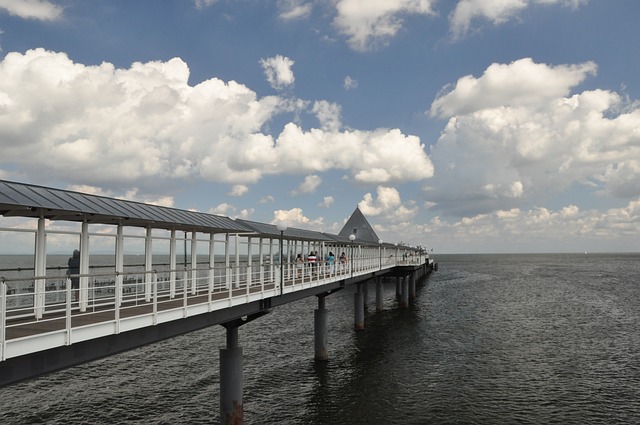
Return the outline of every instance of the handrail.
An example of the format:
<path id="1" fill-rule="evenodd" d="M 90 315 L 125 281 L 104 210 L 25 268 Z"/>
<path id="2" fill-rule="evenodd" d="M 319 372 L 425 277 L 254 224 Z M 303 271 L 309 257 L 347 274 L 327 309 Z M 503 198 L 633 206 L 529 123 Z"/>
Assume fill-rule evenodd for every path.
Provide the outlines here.
<path id="1" fill-rule="evenodd" d="M 270 264 L 245 264 L 237 265 L 170 269 L 72 275 L 64 278 L 43 276 L 2 279 L 0 290 L 0 361 L 33 351 L 31 340 L 38 340 L 38 349 L 43 350 L 166 322 L 229 307 L 236 304 L 281 295 L 278 283 L 280 268 Z M 313 265 L 306 263 L 299 269 L 293 261 L 283 265 L 285 284 L 283 290 L 285 294 L 351 277 L 351 269 L 336 262 L 331 265 L 325 261 L 318 261 Z M 354 276 L 396 266 L 396 259 L 353 259 Z M 31 291 L 8 294 L 8 284 L 15 282 L 35 282 L 37 278 L 57 282 L 54 286 L 45 285 L 39 294 L 35 285 Z M 89 284 L 77 289 L 72 288 L 71 277 L 89 277 Z M 36 314 L 35 296 L 44 298 L 42 318 Z M 84 326 L 74 325 L 76 317 L 86 317 Z M 72 298 L 79 292 L 85 293 L 76 301 Z M 33 332 L 34 328 L 41 328 L 40 332 Z M 151 294 L 148 302 L 145 294 Z M 174 292 L 172 288 L 183 289 Z M 56 324 L 62 319 L 62 326 Z"/>

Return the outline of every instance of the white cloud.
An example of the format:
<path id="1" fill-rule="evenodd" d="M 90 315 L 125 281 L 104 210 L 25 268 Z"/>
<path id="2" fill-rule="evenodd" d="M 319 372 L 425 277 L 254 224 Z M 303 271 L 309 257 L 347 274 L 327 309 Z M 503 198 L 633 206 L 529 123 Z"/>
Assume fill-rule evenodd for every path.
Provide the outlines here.
<path id="1" fill-rule="evenodd" d="M 311 219 L 305 216 L 301 208 L 293 208 L 290 210 L 278 210 L 274 211 L 274 217 L 271 223 L 274 224 L 281 222 L 285 223 L 289 227 L 303 228 L 311 230 L 322 231 L 324 222 L 323 218 L 319 217 L 316 219 Z"/>
<path id="2" fill-rule="evenodd" d="M 589 75 L 595 74 L 597 67 L 594 63 L 589 62 L 578 65 L 568 65 L 552 66 L 536 63 L 530 58 L 524 58 L 508 64 L 491 64 L 479 79 L 470 75 L 460 78 L 451 90 L 440 94 L 434 101 L 430 109 L 430 115 L 448 118 L 453 116 L 501 106 L 515 107 L 524 106 L 529 107 L 546 106 L 546 102 L 555 100 L 570 93 L 571 88 L 582 82 Z"/>
<path id="3" fill-rule="evenodd" d="M 450 118 L 437 143 L 432 147 L 430 155 L 437 171 L 430 185 L 429 197 L 445 214 L 468 215 L 544 204 L 549 198 L 574 185 L 594 186 L 609 195 L 629 198 L 640 195 L 640 168 L 635 160 L 640 157 L 640 112 L 637 103 L 626 101 L 617 93 L 601 90 L 585 91 L 572 95 L 568 92 L 596 69 L 594 64 L 551 66 L 535 64 L 529 58 L 506 65 L 492 65 L 479 80 L 468 77 L 462 89 L 460 83 L 448 94 L 434 100 L 431 111 Z M 491 81 L 498 78 L 505 83 L 506 89 Z M 528 89 L 518 89 L 518 81 Z"/>
<path id="4" fill-rule="evenodd" d="M 50 1 L 44 0 L 0 0 L 0 11 L 4 10 L 11 15 L 21 17 L 19 18 L 47 21 L 52 21 L 60 19 L 63 13 L 63 9 L 59 6 L 54 4 Z"/>
<path id="5" fill-rule="evenodd" d="M 229 195 L 235 197 L 239 197 L 245 195 L 249 190 L 248 186 L 240 184 L 233 186 L 228 194 Z"/>
<path id="6" fill-rule="evenodd" d="M 222 203 L 211 209 L 210 208 L 209 213 L 219 215 L 226 216 L 230 216 L 235 213 L 236 209 L 236 207 L 230 204 L 226 203 Z"/>
<path id="7" fill-rule="evenodd" d="M 630 159 L 608 164 L 605 170 L 598 178 L 606 186 L 606 192 L 612 196 L 624 198 L 638 196 L 640 195 L 640 161 L 636 159 Z"/>
<path id="8" fill-rule="evenodd" d="M 451 14 L 449 18 L 450 24 L 450 31 L 455 39 L 465 36 L 470 30 L 472 21 L 478 19 L 485 19 L 496 25 L 502 24 L 517 16 L 518 13 L 533 5 L 539 4 L 548 5 L 554 5 L 558 4 L 577 8 L 579 5 L 587 3 L 588 0 L 502 0 L 498 1 L 494 0 L 460 0 Z"/>
<path id="9" fill-rule="evenodd" d="M 208 213 L 229 217 L 234 219 L 239 218 L 244 219 L 248 219 L 255 211 L 253 208 L 243 209 L 237 215 L 237 209 L 234 205 L 226 203 L 222 203 L 213 208 L 209 209 Z"/>
<path id="10" fill-rule="evenodd" d="M 23 53 L 8 53 L 0 63 L 0 137 L 3 163 L 9 165 L 15 174 L 28 174 L 33 182 L 62 178 L 71 183 L 125 188 L 134 185 L 144 192 L 156 192 L 169 182 L 195 179 L 240 185 L 255 183 L 265 176 L 283 174 L 316 174 L 334 169 L 349 171 L 353 180 L 363 183 L 376 184 L 422 180 L 433 175 L 433 165 L 418 137 L 402 134 L 399 130 L 349 131 L 337 132 L 338 105 L 317 102 L 316 111 L 330 130 L 322 129 L 303 130 L 296 124 L 287 123 L 276 138 L 261 131 L 277 114 L 305 106 L 308 102 L 302 100 L 292 101 L 275 96 L 258 98 L 255 92 L 243 85 L 212 78 L 194 86 L 188 84 L 189 68 L 180 58 L 163 62 L 134 63 L 129 69 L 117 69 L 109 63 L 89 67 L 72 61 L 65 54 L 36 49 Z"/>
<path id="11" fill-rule="evenodd" d="M 271 195 L 266 195 L 259 199 L 258 203 L 261 204 L 271 203 L 275 202 L 275 197 Z"/>
<path id="12" fill-rule="evenodd" d="M 201 9 L 208 7 L 212 5 L 218 1 L 216 0 L 195 0 L 195 2 L 196 8 Z"/>
<path id="13" fill-rule="evenodd" d="M 322 178 L 316 175 L 310 175 L 305 177 L 304 181 L 300 184 L 298 188 L 292 192 L 292 195 L 296 195 L 314 193 L 322 182 Z"/>
<path id="14" fill-rule="evenodd" d="M 348 43 L 351 48 L 358 51 L 370 50 L 378 44 L 384 43 L 401 29 L 403 24 L 403 17 L 407 15 L 435 15 L 432 7 L 435 1 L 433 0 L 336 0 L 337 15 L 333 23 L 340 33 L 348 37 Z"/>
<path id="15" fill-rule="evenodd" d="M 346 90 L 356 89 L 358 86 L 358 81 L 349 76 L 346 76 L 344 80 L 344 82 L 343 86 L 345 89 Z"/>
<path id="16" fill-rule="evenodd" d="M 174 207 L 174 198 L 171 196 L 153 196 L 146 194 L 141 194 L 137 188 L 133 188 L 126 192 L 124 196 L 117 196 L 121 199 L 130 200 L 147 204 L 169 207 Z"/>
<path id="17" fill-rule="evenodd" d="M 260 63 L 263 69 L 268 82 L 275 90 L 281 90 L 291 86 L 294 84 L 295 79 L 292 68 L 295 62 L 287 57 L 280 55 L 274 57 L 260 60 Z"/>
<path id="18" fill-rule="evenodd" d="M 637 199 L 620 208 L 611 208 L 606 211 L 588 210 L 581 210 L 575 205 L 564 206 L 556 211 L 545 208 L 499 210 L 491 213 L 477 215 L 458 220 L 448 220 L 437 216 L 427 224 L 419 225 L 390 227 L 384 230 L 391 232 L 399 231 L 398 235 L 414 241 L 425 240 L 427 246 L 435 247 L 439 252 L 461 252 L 460 247 L 464 247 L 462 252 L 521 252 L 523 246 L 531 252 L 571 251 L 575 252 L 592 251 L 609 251 L 626 250 L 630 247 L 637 246 L 637 236 L 640 232 L 640 199 Z"/>
<path id="19" fill-rule="evenodd" d="M 312 12 L 313 6 L 312 2 L 307 2 L 300 0 L 279 0 L 277 4 L 279 12 L 279 17 L 284 21 L 299 20 L 308 18 Z"/>
<path id="20" fill-rule="evenodd" d="M 340 105 L 323 100 L 314 102 L 312 111 L 317 117 L 323 130 L 331 132 L 336 132 L 340 130 L 341 124 L 340 116 L 341 110 Z"/>
<path id="21" fill-rule="evenodd" d="M 291 123 L 286 125 L 277 140 L 278 159 L 283 166 L 290 167 L 291 171 L 314 171 L 318 172 L 334 169 L 350 170 L 355 180 L 362 183 L 373 184 L 396 182 L 417 181 L 431 177 L 433 173 L 433 166 L 417 136 L 404 136 L 399 130 L 379 130 L 371 132 L 361 131 L 347 131 L 340 133 L 327 133 L 320 130 L 305 132 L 296 125 Z"/>
<path id="22" fill-rule="evenodd" d="M 248 208 L 250 209 L 242 209 L 237 217 L 232 217 L 235 218 L 247 219 L 251 217 L 255 211 L 253 208 Z"/>
<path id="23" fill-rule="evenodd" d="M 363 198 L 358 204 L 359 208 L 365 216 L 379 217 L 381 220 L 394 223 L 401 222 L 405 222 L 414 218 L 417 213 L 417 209 L 414 205 L 413 200 L 404 205 L 401 200 L 400 194 L 396 188 L 380 186 L 377 189 L 377 200 L 370 193 L 366 193 Z"/>
<path id="24" fill-rule="evenodd" d="M 319 204 L 319 207 L 323 208 L 327 208 L 331 207 L 334 203 L 335 201 L 333 197 L 331 196 L 326 196 L 322 199 L 324 200 Z"/>

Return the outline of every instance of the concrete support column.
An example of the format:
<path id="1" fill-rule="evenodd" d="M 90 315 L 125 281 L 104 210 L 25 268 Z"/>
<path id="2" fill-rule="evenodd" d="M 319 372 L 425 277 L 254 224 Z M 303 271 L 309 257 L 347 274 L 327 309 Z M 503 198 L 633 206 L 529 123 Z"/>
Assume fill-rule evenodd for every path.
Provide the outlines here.
<path id="1" fill-rule="evenodd" d="M 363 306 L 365 311 L 367 310 L 368 298 L 368 293 L 369 281 L 366 281 L 362 283 L 363 301 Z"/>
<path id="2" fill-rule="evenodd" d="M 396 276 L 396 297 L 397 299 L 401 299 L 402 292 L 401 283 L 401 278 L 400 276 Z"/>
<path id="3" fill-rule="evenodd" d="M 358 284 L 357 292 L 354 293 L 354 326 L 356 330 L 364 330 L 364 299 L 361 284 Z"/>
<path id="4" fill-rule="evenodd" d="M 410 299 L 415 299 L 416 297 L 416 278 L 415 273 L 412 273 L 409 278 L 410 279 L 409 288 L 409 293 Z"/>
<path id="5" fill-rule="evenodd" d="M 328 361 L 328 352 L 327 348 L 328 334 L 328 328 L 327 324 L 328 313 L 325 302 L 325 295 L 318 295 L 318 307 L 314 312 L 315 360 L 324 361 Z"/>
<path id="6" fill-rule="evenodd" d="M 402 308 L 408 308 L 409 306 L 409 280 L 408 276 L 403 276 L 402 279 L 402 289 L 401 302 L 400 304 Z"/>
<path id="7" fill-rule="evenodd" d="M 379 311 L 383 311 L 383 289 L 382 278 L 377 276 L 376 281 L 376 310 Z"/>
<path id="8" fill-rule="evenodd" d="M 227 329 L 227 347 L 220 350 L 220 423 L 224 425 L 234 425 L 243 423 L 243 356 L 242 349 L 238 344 L 238 327 L 230 325 Z"/>

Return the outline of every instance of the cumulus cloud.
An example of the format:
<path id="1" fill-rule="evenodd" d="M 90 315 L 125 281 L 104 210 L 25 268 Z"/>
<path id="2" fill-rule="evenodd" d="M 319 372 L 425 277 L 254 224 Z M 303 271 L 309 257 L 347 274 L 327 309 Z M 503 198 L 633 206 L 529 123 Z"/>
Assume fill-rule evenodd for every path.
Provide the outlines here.
<path id="1" fill-rule="evenodd" d="M 265 195 L 257 202 L 260 204 L 271 203 L 275 202 L 275 197 L 271 195 Z"/>
<path id="2" fill-rule="evenodd" d="M 557 5 L 570 6 L 576 8 L 580 5 L 587 3 L 588 0 L 503 0 L 499 1 L 491 0 L 459 0 L 449 17 L 450 25 L 450 30 L 454 39 L 467 35 L 471 27 L 472 21 L 479 19 L 485 19 L 495 25 L 503 24 L 516 16 L 525 9 L 533 5 Z"/>
<path id="3" fill-rule="evenodd" d="M 389 0 L 379 1 L 357 0 L 337 0 L 335 5 L 337 13 L 333 23 L 340 33 L 346 36 L 349 46 L 353 49 L 359 51 L 368 51 L 377 45 L 386 43 L 389 38 L 394 36 L 403 26 L 403 17 L 407 15 L 435 15 L 433 8 L 434 0 Z"/>
<path id="4" fill-rule="evenodd" d="M 543 204 L 552 196 L 574 185 L 595 186 L 601 193 L 628 198 L 640 195 L 640 171 L 635 158 L 640 158 L 640 111 L 636 103 L 626 104 L 623 97 L 611 91 L 592 90 L 571 94 L 571 90 L 597 69 L 594 64 L 552 66 L 534 63 L 528 58 L 506 65 L 491 65 L 481 78 L 466 77 L 449 92 L 437 98 L 432 105 L 431 113 L 450 119 L 430 153 L 437 171 L 430 185 L 429 198 L 448 214 L 464 216 Z M 518 82 L 527 89 L 518 88 Z"/>
<path id="5" fill-rule="evenodd" d="M 383 221 L 394 222 L 404 222 L 415 217 L 417 210 L 413 201 L 403 204 L 401 200 L 400 194 L 396 188 L 380 186 L 377 189 L 377 199 L 375 199 L 371 193 L 366 193 L 363 198 L 358 204 L 358 207 L 365 216 L 380 217 Z"/>
<path id="6" fill-rule="evenodd" d="M 331 169 L 339 169 L 350 170 L 355 181 L 370 184 L 396 182 L 417 181 L 431 177 L 433 173 L 433 165 L 424 150 L 424 146 L 417 137 L 404 135 L 398 129 L 367 132 L 354 130 L 337 133 L 328 133 L 315 129 L 306 132 L 296 125 L 291 123 L 286 125 L 277 140 L 277 149 L 281 151 L 278 160 L 283 164 L 299 164 L 301 172 L 305 170 L 324 171 Z M 336 149 L 318 149 L 323 146 L 331 146 Z M 304 158 L 303 163 L 298 158 Z"/>
<path id="7" fill-rule="evenodd" d="M 2 143 L 2 161 L 19 174 L 29 174 L 34 181 L 62 177 L 71 183 L 125 188 L 134 185 L 145 192 L 164 187 L 168 182 L 195 179 L 239 185 L 255 183 L 265 176 L 281 174 L 315 174 L 333 169 L 348 171 L 354 181 L 369 184 L 417 181 L 433 176 L 433 165 L 418 137 L 404 134 L 397 129 L 366 131 L 353 130 L 337 132 L 339 106 L 327 103 L 317 102 L 316 112 L 322 119 L 326 128 L 304 130 L 290 122 L 275 137 L 262 130 L 276 116 L 306 103 L 302 100 L 293 102 L 277 96 L 259 97 L 245 85 L 212 78 L 193 86 L 188 84 L 189 68 L 181 59 L 132 64 L 128 69 L 117 69 L 110 63 L 88 66 L 71 61 L 66 54 L 36 49 L 23 53 L 11 52 L 0 63 L 0 139 Z"/>
<path id="8" fill-rule="evenodd" d="M 238 185 L 234 185 L 231 189 L 228 195 L 235 197 L 239 197 L 245 195 L 249 190 L 248 186 L 240 184 Z"/>
<path id="9" fill-rule="evenodd" d="M 429 223 L 407 227 L 398 226 L 386 228 L 390 232 L 398 231 L 398 235 L 415 240 L 425 240 L 427 246 L 434 246 L 441 252 L 459 251 L 462 245 L 467 252 L 518 252 L 524 246 L 532 252 L 550 252 L 550 250 L 579 252 L 586 251 L 616 251 L 633 245 L 640 231 L 640 199 L 636 199 L 621 208 L 611 208 L 605 211 L 579 209 L 576 205 L 569 205 L 556 210 L 540 207 L 525 209 L 516 208 L 472 216 L 457 220 L 435 217 Z"/>
<path id="10" fill-rule="evenodd" d="M 340 120 L 341 109 L 340 105 L 323 100 L 314 102 L 314 105 L 312 111 L 317 117 L 320 123 L 321 128 L 326 131 L 335 132 L 339 131 L 341 126 L 341 118 Z"/>
<path id="11" fill-rule="evenodd" d="M 346 89 L 344 90 L 349 90 L 354 89 L 358 87 L 358 81 L 349 76 L 346 76 L 344 80 L 343 87 Z"/>
<path id="12" fill-rule="evenodd" d="M 298 188 L 292 192 L 292 196 L 293 195 L 307 194 L 315 192 L 322 182 L 321 176 L 314 175 L 310 175 L 305 177 L 304 181 L 300 184 Z"/>
<path id="13" fill-rule="evenodd" d="M 319 207 L 323 208 L 327 208 L 331 207 L 334 203 L 335 201 L 333 197 L 331 196 L 326 196 L 322 199 L 324 200 L 319 204 Z"/>
<path id="14" fill-rule="evenodd" d="M 274 211 L 274 217 L 270 224 L 276 224 L 281 222 L 285 223 L 289 227 L 293 227 L 319 231 L 323 230 L 324 219 L 321 216 L 316 219 L 311 219 L 305 216 L 301 208 L 293 208 L 289 210 L 278 210 Z"/>
<path id="15" fill-rule="evenodd" d="M 209 213 L 219 215 L 226 216 L 230 216 L 235 213 L 236 209 L 236 207 L 228 203 L 222 203 L 211 209 L 210 208 Z"/>
<path id="16" fill-rule="evenodd" d="M 218 1 L 216 0 L 195 0 L 195 2 L 196 8 L 201 9 L 208 7 L 212 5 Z"/>
<path id="17" fill-rule="evenodd" d="M 481 77 L 477 78 L 470 75 L 460 78 L 451 90 L 441 93 L 434 101 L 429 112 L 431 116 L 447 118 L 457 115 L 471 113 L 480 110 L 503 106 L 516 107 L 523 106 L 527 107 L 546 106 L 547 102 L 568 95 L 572 87 L 582 82 L 587 76 L 596 74 L 597 67 L 593 62 L 589 62 L 577 65 L 566 65 L 552 66 L 536 63 L 530 58 L 524 58 L 508 64 L 502 64 L 494 63 L 487 68 Z"/>
<path id="18" fill-rule="evenodd" d="M 263 69 L 268 82 L 275 90 L 281 90 L 291 86 L 294 84 L 295 79 L 292 68 L 295 62 L 288 58 L 281 55 L 276 56 L 271 58 L 261 59 L 260 63 Z"/>
<path id="19" fill-rule="evenodd" d="M 305 19 L 309 17 L 311 13 L 314 5 L 310 2 L 306 2 L 302 0 L 279 0 L 277 4 L 279 12 L 279 17 L 284 21 L 290 21 L 294 20 Z"/>
<path id="20" fill-rule="evenodd" d="M 63 9 L 59 6 L 54 4 L 50 1 L 46 0 L 0 0 L 0 12 L 4 11 L 12 15 L 25 19 L 29 19 L 47 21 L 52 21 L 60 19 L 63 13 Z"/>

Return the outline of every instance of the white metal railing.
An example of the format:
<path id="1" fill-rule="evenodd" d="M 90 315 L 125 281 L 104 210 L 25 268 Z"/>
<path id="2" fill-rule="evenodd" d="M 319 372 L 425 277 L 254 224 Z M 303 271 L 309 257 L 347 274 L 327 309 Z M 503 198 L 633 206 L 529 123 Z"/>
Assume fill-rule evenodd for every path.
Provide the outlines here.
<path id="1" fill-rule="evenodd" d="M 0 279 L 0 361 L 17 356 L 175 320 L 226 308 L 236 305 L 306 289 L 397 265 L 395 258 L 379 258 L 352 259 L 346 263 L 319 261 L 314 264 L 304 263 L 298 267 L 294 262 L 281 265 L 284 275 L 281 281 L 279 264 L 246 264 L 205 268 L 185 268 L 159 271 L 151 270 L 137 272 L 76 275 L 81 278 L 79 289 L 73 289 L 70 277 L 57 277 L 37 276 L 30 278 L 33 282 L 43 279 L 44 285 L 34 285 L 22 291 L 15 290 L 12 283 L 25 282 L 25 278 Z M 280 281 L 284 282 L 281 294 Z"/>

